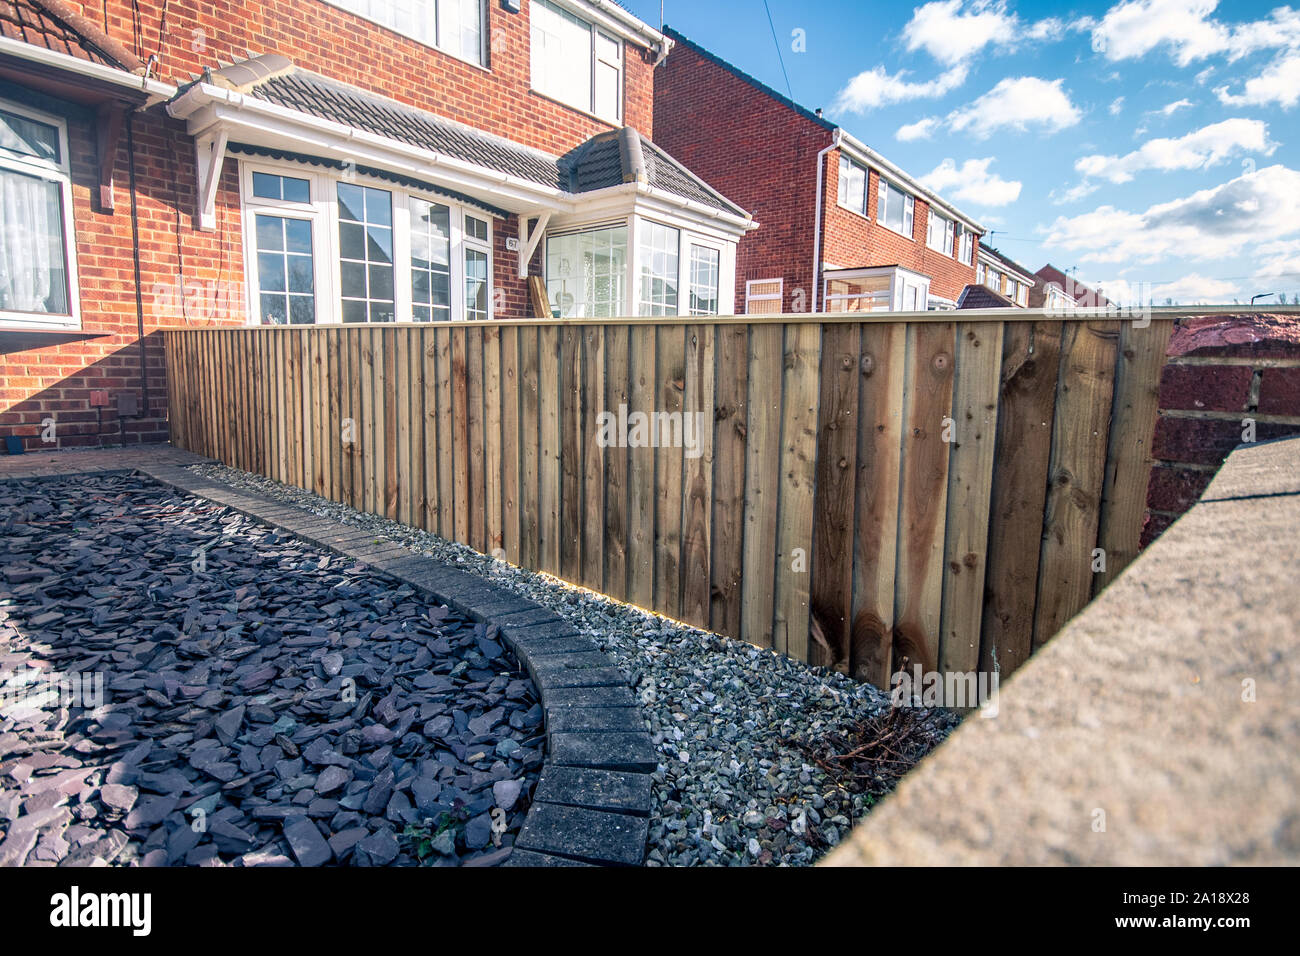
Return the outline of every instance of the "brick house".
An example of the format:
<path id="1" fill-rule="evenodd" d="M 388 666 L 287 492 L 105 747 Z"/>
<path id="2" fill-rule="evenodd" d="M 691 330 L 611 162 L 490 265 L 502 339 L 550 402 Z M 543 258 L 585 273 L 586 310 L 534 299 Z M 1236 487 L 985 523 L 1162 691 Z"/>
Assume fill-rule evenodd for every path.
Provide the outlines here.
<path id="1" fill-rule="evenodd" d="M 1029 293 L 1028 304 L 1030 308 L 1043 308 L 1053 312 L 1079 308 L 1107 308 L 1113 303 L 1099 292 L 1077 281 L 1049 263 L 1033 274 L 1037 284 Z"/>
<path id="2" fill-rule="evenodd" d="M 963 291 L 963 299 L 967 302 L 983 301 L 988 297 L 983 293 L 992 292 L 1001 307 L 1028 308 L 1030 292 L 1038 284 L 1034 275 L 1026 268 L 985 243 L 981 242 L 977 250 L 976 286 Z M 968 305 L 959 302 L 959 307 L 995 307 Z"/>
<path id="3" fill-rule="evenodd" d="M 739 243 L 735 299 L 738 312 L 954 308 L 963 289 L 976 281 L 975 250 L 985 228 L 904 171 L 815 111 L 806 109 L 666 26 L 663 33 L 674 42 L 673 52 L 654 73 L 654 139 L 719 191 L 748 210 L 761 227 Z"/>
<path id="4" fill-rule="evenodd" d="M 0 0 L 0 434 L 21 436 L 30 448 L 166 438 L 163 357 L 154 330 L 181 325 L 486 320 L 550 313 L 565 317 L 732 312 L 737 240 L 756 225 L 744 210 L 689 171 L 653 140 L 653 76 L 673 42 L 609 0 L 294 0 L 136 0 L 83 6 L 64 0 Z"/>

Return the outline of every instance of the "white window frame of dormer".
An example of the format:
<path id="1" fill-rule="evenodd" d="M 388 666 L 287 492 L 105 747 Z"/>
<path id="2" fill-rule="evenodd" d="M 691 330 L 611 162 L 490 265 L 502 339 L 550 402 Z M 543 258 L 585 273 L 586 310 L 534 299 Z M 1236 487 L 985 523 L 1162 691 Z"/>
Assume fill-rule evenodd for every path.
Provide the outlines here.
<path id="1" fill-rule="evenodd" d="M 870 172 L 869 168 L 841 152 L 837 190 L 837 204 L 842 208 L 864 217 L 868 218 Z M 847 184 L 850 180 L 846 175 L 846 169 L 857 172 L 861 178 L 861 201 L 859 205 L 853 202 L 854 196 L 847 195 Z"/>
<path id="2" fill-rule="evenodd" d="M 928 214 L 926 243 L 928 248 L 950 257 L 954 256 L 955 221 L 937 212 L 931 207 Z M 936 245 L 934 238 L 937 224 L 936 220 L 943 223 L 943 236 Z"/>
<path id="3" fill-rule="evenodd" d="M 884 177 L 877 175 L 877 210 L 876 221 L 887 229 L 907 238 L 915 240 L 915 199 L 914 195 Z M 891 189 L 902 194 L 904 198 L 903 213 L 903 222 L 899 228 L 888 223 L 884 215 L 887 208 L 888 194 Z"/>
<path id="4" fill-rule="evenodd" d="M 7 100 L 0 99 L 0 108 L 15 115 L 52 127 L 57 131 L 59 150 L 59 163 L 19 154 L 0 148 L 0 168 L 19 174 L 41 179 L 58 184 L 61 208 L 64 267 L 68 312 L 59 314 L 8 310 L 0 309 L 0 329 L 22 328 L 31 330 L 81 328 L 81 320 L 73 200 L 71 184 L 69 143 L 66 119 Z"/>
<path id="5" fill-rule="evenodd" d="M 571 5 L 553 0 L 535 0 L 530 13 L 530 86 L 534 92 L 613 125 L 620 125 L 624 113 L 626 47 L 623 39 L 616 34 L 604 29 Z M 586 102 L 579 102 L 549 80 L 546 75 L 555 65 L 543 63 L 537 33 L 545 29 L 537 12 L 547 8 L 546 16 L 557 16 L 571 24 L 586 26 L 589 35 L 588 53 L 585 59 L 588 68 Z M 599 83 L 602 68 L 613 69 L 615 76 L 615 93 L 612 114 L 601 109 Z M 571 67 L 577 71 L 581 66 L 575 62 Z"/>
<path id="6" fill-rule="evenodd" d="M 443 40 L 441 8 L 443 4 L 461 6 L 466 0 L 417 0 L 416 5 L 431 11 L 433 22 L 431 37 L 427 30 L 419 34 L 399 22 L 391 10 L 371 10 L 379 2 L 391 7 L 393 3 L 379 0 L 324 0 L 329 4 L 407 38 L 481 69 L 489 69 L 488 52 L 490 48 L 489 28 L 490 20 L 488 9 L 492 0 L 470 0 L 477 3 L 480 23 L 480 40 L 477 58 L 471 59 L 460 48 L 451 46 Z"/>
<path id="7" fill-rule="evenodd" d="M 342 324 L 341 271 L 337 183 L 347 182 L 389 192 L 392 204 L 394 291 L 394 309 L 396 322 L 413 322 L 410 214 L 410 198 L 449 207 L 449 277 L 450 321 L 463 321 L 467 317 L 465 260 L 467 248 L 486 252 L 488 281 L 487 320 L 495 319 L 495 296 L 494 217 L 486 211 L 435 192 L 345 170 L 325 171 L 291 162 L 240 160 L 240 180 L 243 227 L 247 325 L 261 326 L 255 214 L 260 213 L 312 221 L 313 264 L 316 326 Z M 311 192 L 310 203 L 294 203 L 254 197 L 252 185 L 254 172 L 309 180 Z M 488 223 L 486 242 L 466 235 L 465 215 Z"/>

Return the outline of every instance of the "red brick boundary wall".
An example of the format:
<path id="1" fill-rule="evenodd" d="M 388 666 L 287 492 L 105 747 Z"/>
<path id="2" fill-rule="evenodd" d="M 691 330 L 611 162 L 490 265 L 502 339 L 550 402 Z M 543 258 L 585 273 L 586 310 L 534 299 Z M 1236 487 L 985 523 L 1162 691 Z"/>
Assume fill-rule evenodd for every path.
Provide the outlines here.
<path id="1" fill-rule="evenodd" d="M 1180 322 L 1173 333 L 1160 383 L 1158 419 L 1153 442 L 1154 465 L 1148 489 L 1148 513 L 1142 541 L 1145 546 L 1196 502 L 1228 453 L 1245 439 L 1252 424 L 1256 442 L 1300 433 L 1300 316 L 1256 314 L 1197 318 Z"/>

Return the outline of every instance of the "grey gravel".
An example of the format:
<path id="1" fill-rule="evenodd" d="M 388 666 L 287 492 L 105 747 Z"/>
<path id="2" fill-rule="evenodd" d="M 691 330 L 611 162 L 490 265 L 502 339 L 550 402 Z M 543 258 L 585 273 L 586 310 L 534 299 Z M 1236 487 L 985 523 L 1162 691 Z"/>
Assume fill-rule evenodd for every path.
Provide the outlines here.
<path id="1" fill-rule="evenodd" d="M 807 744 L 889 709 L 889 695 L 869 684 L 653 614 L 422 531 L 260 476 L 221 465 L 196 465 L 191 470 L 230 485 L 260 493 L 388 539 L 482 577 L 555 612 L 614 658 L 640 697 L 659 758 L 646 864 L 650 866 L 810 865 L 844 837 L 878 798 L 868 793 L 848 791 L 806 757 L 794 741 Z M 955 719 L 935 721 L 935 745 L 955 726 Z"/>

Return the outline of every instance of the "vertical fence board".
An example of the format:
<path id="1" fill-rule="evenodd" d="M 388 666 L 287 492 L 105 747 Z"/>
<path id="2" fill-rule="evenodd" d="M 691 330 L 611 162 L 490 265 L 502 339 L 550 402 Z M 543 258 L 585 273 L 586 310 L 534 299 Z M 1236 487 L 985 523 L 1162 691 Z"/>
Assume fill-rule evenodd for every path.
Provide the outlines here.
<path id="1" fill-rule="evenodd" d="M 899 535 L 895 587 L 894 657 L 909 669 L 918 663 L 926 672 L 937 670 L 941 626 L 940 617 L 949 447 L 942 437 L 943 422 L 952 409 L 953 359 L 955 332 L 953 324 L 912 323 L 907 327 L 908 355 L 906 366 L 904 425 L 899 514 Z"/>
<path id="2" fill-rule="evenodd" d="M 539 457 L 539 567 L 552 574 L 561 576 L 561 462 L 560 407 L 562 383 L 559 353 L 560 329 L 556 326 L 545 326 L 538 329 L 538 369 L 540 434 Z"/>
<path id="3" fill-rule="evenodd" d="M 582 578 L 582 537 L 584 509 L 583 496 L 584 463 L 581 453 L 583 433 L 581 394 L 585 386 L 581 359 L 582 349 L 582 326 L 567 324 L 559 328 L 561 393 L 560 398 L 560 482 L 561 518 L 559 526 L 560 540 L 560 577 L 572 582 L 580 582 Z"/>
<path id="4" fill-rule="evenodd" d="M 398 405 L 403 398 L 394 386 L 397 373 L 396 350 L 396 328 L 386 327 L 381 330 L 382 364 L 382 379 L 377 383 L 380 388 L 376 400 L 383 402 L 384 412 L 381 438 L 384 444 L 383 462 L 384 474 L 384 497 L 382 514 L 390 519 L 396 519 L 398 508 L 398 459 L 396 437 L 398 426 Z"/>
<path id="5" fill-rule="evenodd" d="M 1000 380 L 1003 322 L 959 323 L 954 356 L 954 375 L 945 544 L 945 565 L 941 615 L 942 636 L 939 655 L 940 672 L 972 672 L 978 668 L 989 518 L 996 439 L 998 396 Z"/>
<path id="6" fill-rule="evenodd" d="M 453 427 L 452 346 L 452 329 L 444 327 L 436 330 L 436 396 L 438 429 L 437 440 L 438 534 L 446 540 L 455 540 L 454 515 L 454 466 L 457 452 Z M 462 447 L 458 452 L 462 455 L 466 452 Z"/>
<path id="7" fill-rule="evenodd" d="M 683 476 L 682 561 L 682 621 L 707 629 L 710 620 L 711 606 L 710 581 L 714 415 L 714 372 L 715 331 L 713 325 L 692 325 L 687 327 L 683 432 L 687 438 L 684 450 Z"/>
<path id="8" fill-rule="evenodd" d="M 451 333 L 452 445 L 454 449 L 453 510 L 454 540 L 463 544 L 469 544 L 470 522 L 470 457 L 469 430 L 469 393 L 467 367 L 467 329 L 457 327 Z"/>
<path id="9" fill-rule="evenodd" d="M 598 417 L 605 409 L 605 379 L 604 326 L 592 325 L 582 329 L 582 386 L 579 405 L 580 428 L 579 447 L 583 462 L 583 496 L 581 525 L 582 547 L 581 583 L 595 591 L 603 587 L 605 516 L 605 446 L 597 440 Z"/>
<path id="10" fill-rule="evenodd" d="M 1004 330 L 999 410 L 981 636 L 981 671 L 1010 673 L 1028 658 L 1032 649 L 1037 584 L 1047 486 L 1063 323 L 1053 321 L 1013 323 Z"/>
<path id="11" fill-rule="evenodd" d="M 517 565 L 521 563 L 520 547 L 521 477 L 521 453 L 523 442 L 520 417 L 519 360 L 519 328 L 507 327 L 501 332 L 501 424 L 502 454 L 501 471 L 502 545 L 507 560 Z"/>
<path id="12" fill-rule="evenodd" d="M 741 581 L 744 529 L 746 446 L 748 408 L 749 328 L 740 324 L 716 326 L 714 369 L 708 370 L 714 377 L 714 432 L 711 533 L 710 625 L 714 631 L 735 637 L 742 635 L 741 612 L 742 589 Z"/>
<path id="13" fill-rule="evenodd" d="M 418 334 L 422 415 L 422 443 L 419 451 L 422 462 L 422 490 L 421 497 L 423 508 L 420 520 L 421 527 L 434 534 L 439 534 L 440 491 L 438 486 L 440 446 L 438 399 L 437 336 L 435 328 L 421 328 Z"/>
<path id="14" fill-rule="evenodd" d="M 603 591 L 622 599 L 628 595 L 628 460 L 629 450 L 618 440 L 605 449 L 604 496 L 604 548 Z M 606 369 L 604 407 L 620 421 L 625 415 L 631 399 L 631 382 L 629 364 L 629 330 L 627 326 L 610 326 L 605 328 Z"/>
<path id="15" fill-rule="evenodd" d="M 674 618 L 681 617 L 682 486 L 683 448 L 670 430 L 667 434 L 653 416 L 650 423 L 651 455 L 656 463 L 654 534 L 655 574 L 653 608 Z M 685 333 L 681 325 L 663 325 L 656 328 L 657 396 L 654 412 L 681 417 L 684 393 Z"/>
<path id="16" fill-rule="evenodd" d="M 1096 545 L 1105 470 L 1119 331 L 1118 322 L 1076 322 L 1067 324 L 1063 340 L 1038 587 L 1039 597 L 1035 618 L 1034 643 L 1035 650 L 1054 635 L 1091 598 L 1093 550 Z"/>
<path id="17" fill-rule="evenodd" d="M 503 529 L 501 483 L 502 465 L 501 406 L 501 380 L 500 369 L 501 347 L 501 330 L 494 327 L 483 328 L 483 391 L 484 455 L 485 535 L 484 552 L 496 555 L 503 553 Z"/>
<path id="18" fill-rule="evenodd" d="M 817 379 L 821 341 L 821 326 L 809 323 L 795 323 L 786 325 L 780 457 L 780 491 L 774 602 L 774 636 L 779 650 L 800 660 L 808 660 L 810 628 L 810 573 L 813 556 L 813 515 L 819 394 Z"/>
<path id="19" fill-rule="evenodd" d="M 1173 326 L 1172 320 L 1160 320 L 1143 327 L 1127 321 L 1121 325 L 1112 419 L 1097 545 L 1105 551 L 1106 569 L 1095 576 L 1095 590 L 1100 591 L 1136 557 L 1139 547 L 1152 461 L 1151 446 L 1157 414 L 1159 383 Z"/>
<path id="20" fill-rule="evenodd" d="M 410 329 L 395 329 L 394 377 L 392 393 L 396 406 L 396 439 L 395 443 L 396 465 L 396 519 L 407 525 L 413 524 L 413 495 L 410 451 L 412 444 L 412 402 L 415 392 L 410 376 Z"/>
<path id="21" fill-rule="evenodd" d="M 746 445 L 741 637 L 745 640 L 760 647 L 773 647 L 774 581 L 779 492 L 780 432 L 783 386 L 783 325 L 763 325 L 751 329 L 749 348 L 747 441 Z"/>
<path id="22" fill-rule="evenodd" d="M 821 637 L 809 646 L 810 662 L 844 672 L 849 670 L 851 653 L 852 597 L 853 589 L 854 489 L 857 467 L 858 417 L 861 341 L 860 326 L 853 324 L 828 326 L 824 332 L 819 373 L 820 389 L 817 434 L 818 443 L 811 593 L 813 635 Z"/>
<path id="23" fill-rule="evenodd" d="M 895 590 L 905 371 L 907 348 L 906 326 L 899 324 L 861 326 L 861 339 L 854 534 L 853 542 L 854 564 L 851 670 L 855 677 L 887 688 L 893 661 L 894 594 Z"/>
<path id="24" fill-rule="evenodd" d="M 655 562 L 654 521 L 655 491 L 655 449 L 628 447 L 627 459 L 628 510 L 627 515 L 627 597 L 631 602 L 647 608 L 653 606 L 655 593 L 654 578 Z M 657 385 L 655 328 L 651 326 L 635 326 L 630 329 L 628 365 L 630 379 L 629 412 L 639 411 L 649 415 L 654 409 Z"/>
<path id="25" fill-rule="evenodd" d="M 522 482 L 520 516 L 520 565 L 535 569 L 539 568 L 540 512 L 539 500 L 540 450 L 539 334 L 537 327 L 523 327 L 518 330 L 519 342 L 520 416 L 519 431 L 522 448 L 521 468 Z"/>
<path id="26" fill-rule="evenodd" d="M 486 495 L 484 414 L 483 347 L 483 328 L 467 329 L 468 427 L 469 445 L 469 545 L 479 552 L 486 552 Z"/>

